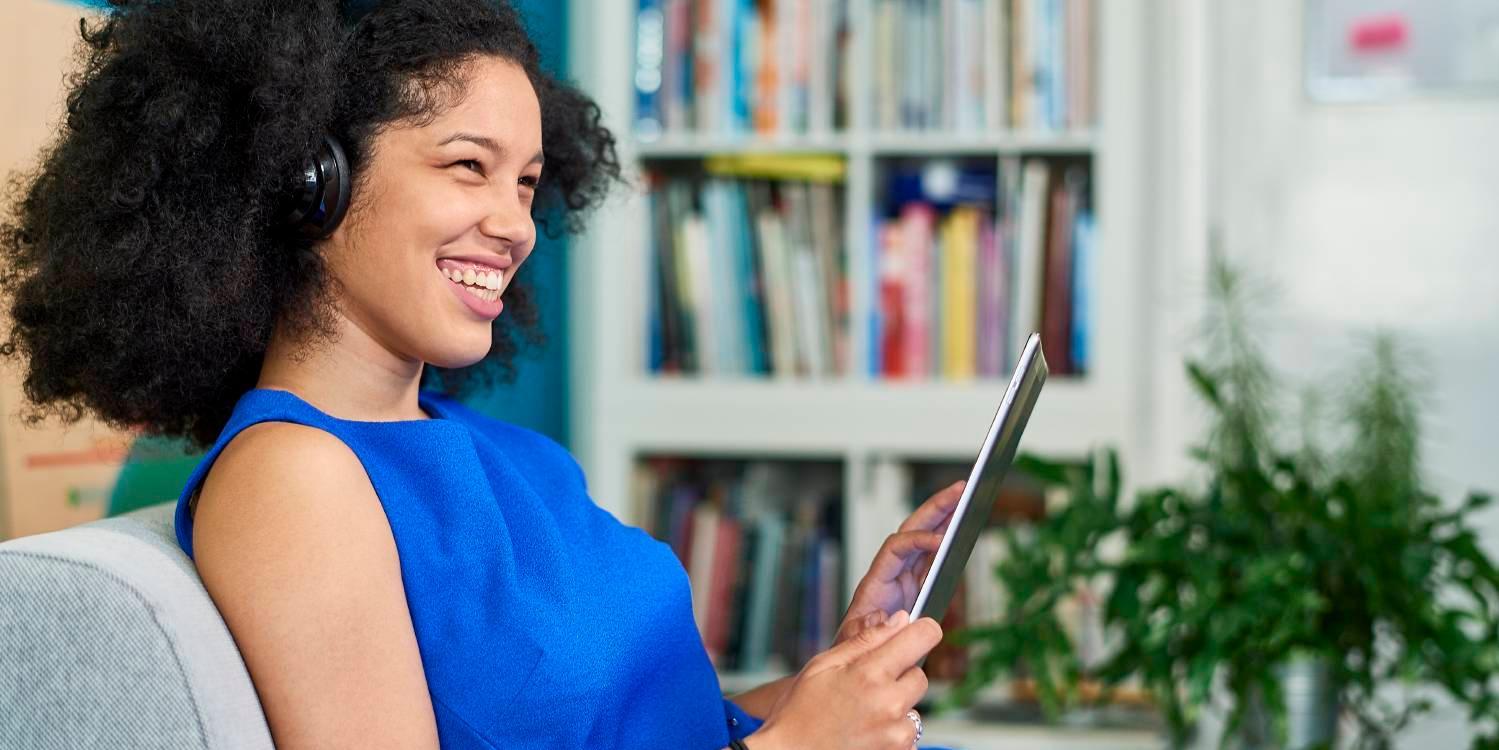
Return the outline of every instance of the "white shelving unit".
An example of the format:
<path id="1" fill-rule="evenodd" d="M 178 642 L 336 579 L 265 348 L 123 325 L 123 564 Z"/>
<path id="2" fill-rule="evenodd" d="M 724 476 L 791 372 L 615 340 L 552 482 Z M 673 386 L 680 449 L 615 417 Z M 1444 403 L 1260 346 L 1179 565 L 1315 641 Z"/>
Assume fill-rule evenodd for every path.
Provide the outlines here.
<path id="1" fill-rule="evenodd" d="M 881 459 L 971 462 L 1006 385 L 1003 380 L 896 382 L 872 379 L 862 372 L 821 380 L 665 378 L 648 375 L 644 362 L 649 219 L 643 194 L 619 196 L 597 214 L 573 254 L 574 451 L 584 463 L 594 500 L 630 524 L 630 473 L 637 456 L 655 454 L 836 459 L 844 465 L 847 591 L 851 592 L 886 534 L 868 496 L 871 469 Z M 780 138 L 672 135 L 639 144 L 633 134 L 634 1 L 572 0 L 574 77 L 598 102 L 618 138 L 622 160 L 637 178 L 642 159 L 699 157 L 719 153 L 832 153 L 848 159 L 846 240 L 851 298 L 851 362 L 866 361 L 870 226 L 879 160 L 893 156 L 1091 155 L 1098 236 L 1089 372 L 1082 378 L 1054 378 L 1045 388 L 1025 434 L 1022 451 L 1080 458 L 1096 444 L 1118 447 L 1129 478 L 1144 405 L 1143 360 L 1128 345 L 1148 286 L 1140 271 L 1149 208 L 1145 190 L 1147 21 L 1129 4 L 1097 1 L 1097 128 L 1084 132 L 881 132 L 864 129 L 869 65 L 850 65 L 853 129 Z M 928 737 L 959 748 L 1009 747 L 1159 747 L 1149 733 L 1022 730 L 960 719 L 937 719 Z M 868 55 L 869 1 L 850 0 L 854 55 Z M 742 687 L 741 676 L 726 675 L 726 683 Z"/>

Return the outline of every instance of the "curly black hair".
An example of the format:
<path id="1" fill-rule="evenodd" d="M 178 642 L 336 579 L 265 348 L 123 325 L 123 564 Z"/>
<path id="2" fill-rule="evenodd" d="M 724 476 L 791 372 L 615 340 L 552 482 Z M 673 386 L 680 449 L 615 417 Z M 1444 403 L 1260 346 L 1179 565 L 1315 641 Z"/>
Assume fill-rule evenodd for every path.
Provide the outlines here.
<path id="1" fill-rule="evenodd" d="M 341 139 L 349 155 L 356 195 L 372 138 L 387 126 L 430 121 L 461 91 L 460 67 L 476 56 L 500 56 L 524 68 L 540 101 L 546 172 L 533 205 L 538 224 L 549 237 L 579 229 L 585 212 L 601 202 L 621 173 L 613 138 L 593 100 L 541 69 L 538 54 L 515 11 L 500 0 L 140 0 L 120 3 L 96 23 L 80 20 L 79 70 L 70 81 L 64 121 L 36 167 L 12 183 L 11 209 L 0 225 L 0 290 L 8 297 L 12 326 L 0 355 L 24 361 L 25 420 L 33 423 L 55 414 L 72 423 L 90 412 L 109 425 L 213 444 L 241 394 L 255 385 L 272 332 L 279 323 L 298 340 L 326 340 L 331 333 L 331 279 L 316 245 L 277 228 L 305 160 L 326 132 Z M 492 350 L 473 366 L 438 372 L 428 365 L 423 382 L 455 396 L 515 375 L 512 359 L 522 345 L 542 343 L 535 306 L 520 280 L 507 291 L 506 316 L 496 319 Z"/>

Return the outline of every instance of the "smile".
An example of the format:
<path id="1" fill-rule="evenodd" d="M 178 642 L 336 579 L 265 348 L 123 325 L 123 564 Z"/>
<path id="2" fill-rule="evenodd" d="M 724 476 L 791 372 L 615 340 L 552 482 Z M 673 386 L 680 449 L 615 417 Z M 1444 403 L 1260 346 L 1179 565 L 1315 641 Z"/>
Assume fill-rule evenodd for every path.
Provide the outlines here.
<path id="1" fill-rule="evenodd" d="M 439 269 L 448 280 L 463 286 L 465 291 L 473 294 L 480 299 L 491 301 L 498 299 L 505 282 L 503 271 L 482 271 L 471 268 L 461 270 L 454 268 Z"/>

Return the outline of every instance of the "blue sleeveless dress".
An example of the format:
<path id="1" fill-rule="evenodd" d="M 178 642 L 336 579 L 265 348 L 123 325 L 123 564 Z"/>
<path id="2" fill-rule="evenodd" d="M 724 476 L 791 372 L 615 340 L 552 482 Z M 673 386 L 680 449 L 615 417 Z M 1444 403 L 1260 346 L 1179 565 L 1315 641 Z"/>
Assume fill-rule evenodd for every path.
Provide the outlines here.
<path id="1" fill-rule="evenodd" d="M 422 392 L 418 400 L 430 420 L 363 422 L 333 418 L 286 390 L 254 389 L 241 396 L 224 430 L 189 478 L 176 508 L 176 539 L 190 558 L 193 553 L 189 502 L 221 449 L 244 428 L 263 421 L 291 422 L 319 428 L 341 439 L 361 460 L 387 516 L 398 551 L 405 590 L 443 748 L 717 750 L 757 729 L 761 722 L 725 698 L 694 623 L 687 575 L 669 548 L 638 529 L 623 525 L 589 499 L 581 469 L 564 449 L 543 435 L 481 415 L 440 393 Z"/>

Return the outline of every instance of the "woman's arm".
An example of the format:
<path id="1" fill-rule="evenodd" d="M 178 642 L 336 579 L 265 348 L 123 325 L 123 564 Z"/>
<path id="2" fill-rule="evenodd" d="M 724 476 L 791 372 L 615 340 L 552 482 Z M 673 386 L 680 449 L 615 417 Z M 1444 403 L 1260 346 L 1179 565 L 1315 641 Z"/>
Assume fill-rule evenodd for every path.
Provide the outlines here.
<path id="1" fill-rule="evenodd" d="M 193 541 L 197 568 L 244 658 L 278 748 L 348 747 L 437 749 L 436 724 L 405 595 L 394 540 L 380 503 L 356 455 L 337 438 L 311 427 L 268 421 L 248 428 L 230 442 L 209 473 L 196 509 Z"/>
<path id="2" fill-rule="evenodd" d="M 748 691 L 730 697 L 731 700 L 746 712 L 758 718 L 768 717 L 771 709 L 784 693 L 794 679 L 794 676 L 788 676 L 765 684 Z"/>

